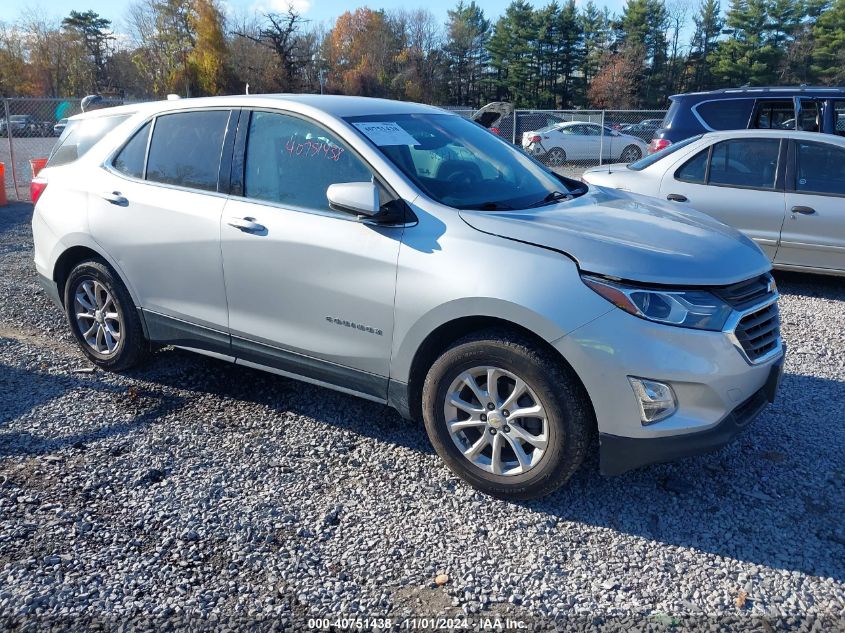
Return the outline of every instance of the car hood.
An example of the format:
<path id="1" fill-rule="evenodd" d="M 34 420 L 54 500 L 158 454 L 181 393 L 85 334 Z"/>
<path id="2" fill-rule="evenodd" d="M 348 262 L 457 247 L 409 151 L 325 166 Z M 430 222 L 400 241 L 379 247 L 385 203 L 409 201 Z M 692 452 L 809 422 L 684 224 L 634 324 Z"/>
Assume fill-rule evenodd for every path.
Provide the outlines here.
<path id="1" fill-rule="evenodd" d="M 725 285 L 744 280 L 769 270 L 771 266 L 767 257 L 752 241 L 735 230 L 697 211 L 677 208 L 654 198 L 591 186 L 587 193 L 574 200 L 535 209 L 491 212 L 487 211 L 463 210 L 459 213 L 467 224 L 479 231 L 563 252 L 576 260 L 581 270 L 631 281 L 678 286 L 701 285 Z"/>

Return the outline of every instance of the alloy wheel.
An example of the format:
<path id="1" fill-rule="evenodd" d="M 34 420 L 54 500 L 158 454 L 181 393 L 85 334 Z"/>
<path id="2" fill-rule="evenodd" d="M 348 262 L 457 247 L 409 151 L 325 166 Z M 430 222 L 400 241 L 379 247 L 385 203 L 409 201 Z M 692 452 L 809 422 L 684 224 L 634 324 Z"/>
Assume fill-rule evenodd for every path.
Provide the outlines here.
<path id="1" fill-rule="evenodd" d="M 109 356 L 116 352 L 120 342 L 122 330 L 121 316 L 112 295 L 106 287 L 98 281 L 93 279 L 83 279 L 77 286 L 74 293 L 74 311 L 76 323 L 80 333 L 88 346 L 100 355 Z"/>
<path id="2" fill-rule="evenodd" d="M 444 413 L 449 435 L 464 457 L 481 470 L 497 475 L 510 476 L 522 474 L 537 466 L 547 449 L 549 434 L 548 416 L 541 402 L 533 390 L 520 377 L 502 368 L 491 366 L 478 366 L 463 372 L 457 376 L 448 389 L 444 404 Z"/>

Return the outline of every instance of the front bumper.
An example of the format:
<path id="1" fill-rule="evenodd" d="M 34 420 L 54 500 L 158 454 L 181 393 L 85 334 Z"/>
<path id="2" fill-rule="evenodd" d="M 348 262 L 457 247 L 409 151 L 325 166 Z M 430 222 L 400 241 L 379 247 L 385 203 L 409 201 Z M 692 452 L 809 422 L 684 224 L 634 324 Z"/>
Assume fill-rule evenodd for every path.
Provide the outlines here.
<path id="1" fill-rule="evenodd" d="M 766 384 L 747 400 L 734 409 L 720 422 L 709 430 L 688 434 L 647 439 L 615 436 L 611 434 L 600 434 L 600 471 L 606 475 L 617 475 L 645 465 L 671 461 L 717 450 L 729 443 L 749 426 L 774 398 L 782 373 L 782 356 L 781 361 L 772 367 Z"/>
<path id="2" fill-rule="evenodd" d="M 783 353 L 758 364 L 750 363 L 725 332 L 704 331 L 662 325 L 634 317 L 620 310 L 613 310 L 552 343 L 579 376 L 593 405 L 601 441 L 601 470 L 607 474 L 617 474 L 645 464 L 666 461 L 718 448 L 728 442 L 757 416 L 774 393 L 782 370 Z M 676 397 L 678 409 L 671 416 L 652 424 L 644 425 L 640 418 L 639 402 L 628 380 L 628 375 L 670 384 Z"/>

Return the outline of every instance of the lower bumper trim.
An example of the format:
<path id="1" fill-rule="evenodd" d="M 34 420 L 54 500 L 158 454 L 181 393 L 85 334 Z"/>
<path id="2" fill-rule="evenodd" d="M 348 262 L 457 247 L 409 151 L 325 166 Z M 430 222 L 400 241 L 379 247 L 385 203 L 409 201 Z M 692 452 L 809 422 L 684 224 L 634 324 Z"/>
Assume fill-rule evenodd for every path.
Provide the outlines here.
<path id="1" fill-rule="evenodd" d="M 617 475 L 645 465 L 671 461 L 682 458 L 714 451 L 728 444 L 752 422 L 765 408 L 769 402 L 768 388 L 765 386 L 741 404 L 713 428 L 700 432 L 656 438 L 640 438 L 622 437 L 604 433 L 600 434 L 600 470 L 603 475 Z"/>
<path id="2" fill-rule="evenodd" d="M 60 308 L 63 308 L 63 306 L 56 283 L 51 279 L 38 272 L 38 281 L 52 301 Z"/>

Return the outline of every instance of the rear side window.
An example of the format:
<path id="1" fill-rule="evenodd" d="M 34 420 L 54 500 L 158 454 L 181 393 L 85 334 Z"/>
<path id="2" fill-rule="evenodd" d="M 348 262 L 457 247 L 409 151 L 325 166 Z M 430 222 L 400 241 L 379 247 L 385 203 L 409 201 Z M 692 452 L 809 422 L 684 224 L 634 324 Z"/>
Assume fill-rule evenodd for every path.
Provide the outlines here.
<path id="1" fill-rule="evenodd" d="M 51 167 L 65 165 L 76 161 L 86 153 L 98 142 L 119 125 L 128 119 L 130 114 L 125 115 L 107 116 L 75 120 L 70 120 L 55 145 L 48 160 L 47 166 Z"/>
<path id="2" fill-rule="evenodd" d="M 151 125 L 148 121 L 141 129 L 136 132 L 130 140 L 118 154 L 113 163 L 114 168 L 123 174 L 137 178 L 143 178 L 144 174 L 144 164 L 150 129 Z"/>
<path id="3" fill-rule="evenodd" d="M 820 193 L 845 195 L 845 149 L 828 144 L 801 141 L 797 141 L 797 174 L 796 191 L 806 193 Z"/>
<path id="4" fill-rule="evenodd" d="M 147 165 L 147 180 L 209 191 L 216 191 L 224 136 L 229 116 L 229 110 L 209 110 L 205 111 L 185 112 L 163 115 L 156 118 L 151 140 Z"/>
<path id="5" fill-rule="evenodd" d="M 754 105 L 754 99 L 726 99 L 703 102 L 695 106 L 695 110 L 704 123 L 714 130 L 747 129 Z"/>
<path id="6" fill-rule="evenodd" d="M 708 184 L 715 184 L 747 188 L 774 189 L 780 145 L 780 139 L 736 139 L 718 143 L 713 148 L 708 180 Z"/>

